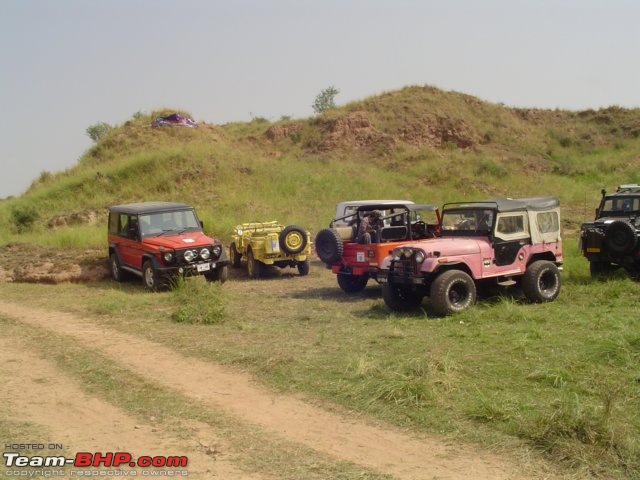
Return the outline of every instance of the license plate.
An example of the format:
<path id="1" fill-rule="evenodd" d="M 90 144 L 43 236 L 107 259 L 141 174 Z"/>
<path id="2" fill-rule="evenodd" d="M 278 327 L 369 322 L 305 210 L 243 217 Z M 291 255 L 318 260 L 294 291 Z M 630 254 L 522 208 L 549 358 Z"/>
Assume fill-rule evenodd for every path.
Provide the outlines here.
<path id="1" fill-rule="evenodd" d="M 204 263 L 206 264 L 198 264 L 197 267 L 197 271 L 200 272 L 209 271 L 210 269 L 210 264 L 208 263 Z"/>

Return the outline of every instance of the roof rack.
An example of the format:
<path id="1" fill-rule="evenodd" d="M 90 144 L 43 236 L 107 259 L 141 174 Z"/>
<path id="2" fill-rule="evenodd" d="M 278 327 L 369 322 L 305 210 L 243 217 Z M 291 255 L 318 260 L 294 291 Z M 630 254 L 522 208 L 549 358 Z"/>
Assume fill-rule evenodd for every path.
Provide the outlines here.
<path id="1" fill-rule="evenodd" d="M 616 192 L 621 193 L 640 193 L 640 185 L 638 184 L 623 184 L 618 186 Z"/>

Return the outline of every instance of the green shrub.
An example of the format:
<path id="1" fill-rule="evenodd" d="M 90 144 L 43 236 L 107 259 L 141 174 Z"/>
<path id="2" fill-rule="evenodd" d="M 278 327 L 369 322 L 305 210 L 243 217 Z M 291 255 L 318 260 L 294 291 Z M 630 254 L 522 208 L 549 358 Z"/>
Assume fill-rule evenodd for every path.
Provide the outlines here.
<path id="1" fill-rule="evenodd" d="M 178 277 L 172 286 L 172 292 L 174 296 L 177 307 L 176 311 L 172 315 L 172 319 L 177 323 L 199 324 L 206 325 L 221 323 L 225 317 L 225 307 L 221 285 L 220 283 L 209 283 L 200 278 L 185 279 Z"/>
<path id="2" fill-rule="evenodd" d="M 335 96 L 340 92 L 333 85 L 322 90 L 316 97 L 312 107 L 316 114 L 320 114 L 328 110 L 332 109 L 336 107 L 335 102 Z"/>
<path id="3" fill-rule="evenodd" d="M 30 229 L 35 221 L 38 219 L 39 215 L 35 207 L 31 205 L 16 205 L 11 210 L 11 219 L 13 223 L 16 227 L 19 232 L 24 232 Z"/>
<path id="4" fill-rule="evenodd" d="M 86 134 L 95 142 L 97 142 L 105 136 L 113 127 L 105 122 L 99 122 L 95 124 L 90 126 L 86 130 Z"/>

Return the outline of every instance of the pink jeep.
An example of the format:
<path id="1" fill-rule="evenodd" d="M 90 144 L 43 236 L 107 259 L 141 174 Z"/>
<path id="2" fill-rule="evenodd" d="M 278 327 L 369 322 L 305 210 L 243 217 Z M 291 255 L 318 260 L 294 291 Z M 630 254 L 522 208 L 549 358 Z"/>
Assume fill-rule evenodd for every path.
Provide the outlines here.
<path id="1" fill-rule="evenodd" d="M 440 238 L 406 244 L 395 249 L 382 262 L 378 279 L 381 284 L 385 303 L 393 310 L 402 311 L 417 309 L 425 296 L 429 296 L 432 310 L 437 315 L 443 316 L 459 312 L 475 303 L 477 286 L 502 286 L 519 285 L 528 299 L 533 302 L 550 302 L 556 298 L 560 290 L 560 273 L 563 257 L 560 230 L 560 204 L 555 196 L 517 199 L 494 199 L 481 202 L 444 204 L 440 229 Z"/>

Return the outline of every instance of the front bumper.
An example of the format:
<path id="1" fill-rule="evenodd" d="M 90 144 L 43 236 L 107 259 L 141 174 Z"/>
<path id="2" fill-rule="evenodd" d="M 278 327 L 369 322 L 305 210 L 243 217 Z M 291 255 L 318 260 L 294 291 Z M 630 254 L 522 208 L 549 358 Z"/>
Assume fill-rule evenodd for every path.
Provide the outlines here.
<path id="1" fill-rule="evenodd" d="M 199 262 L 183 265 L 161 266 L 156 266 L 155 269 L 157 273 L 163 276 L 183 275 L 186 276 L 203 275 L 215 271 L 229 264 L 228 260 L 216 260 L 218 261 Z"/>

